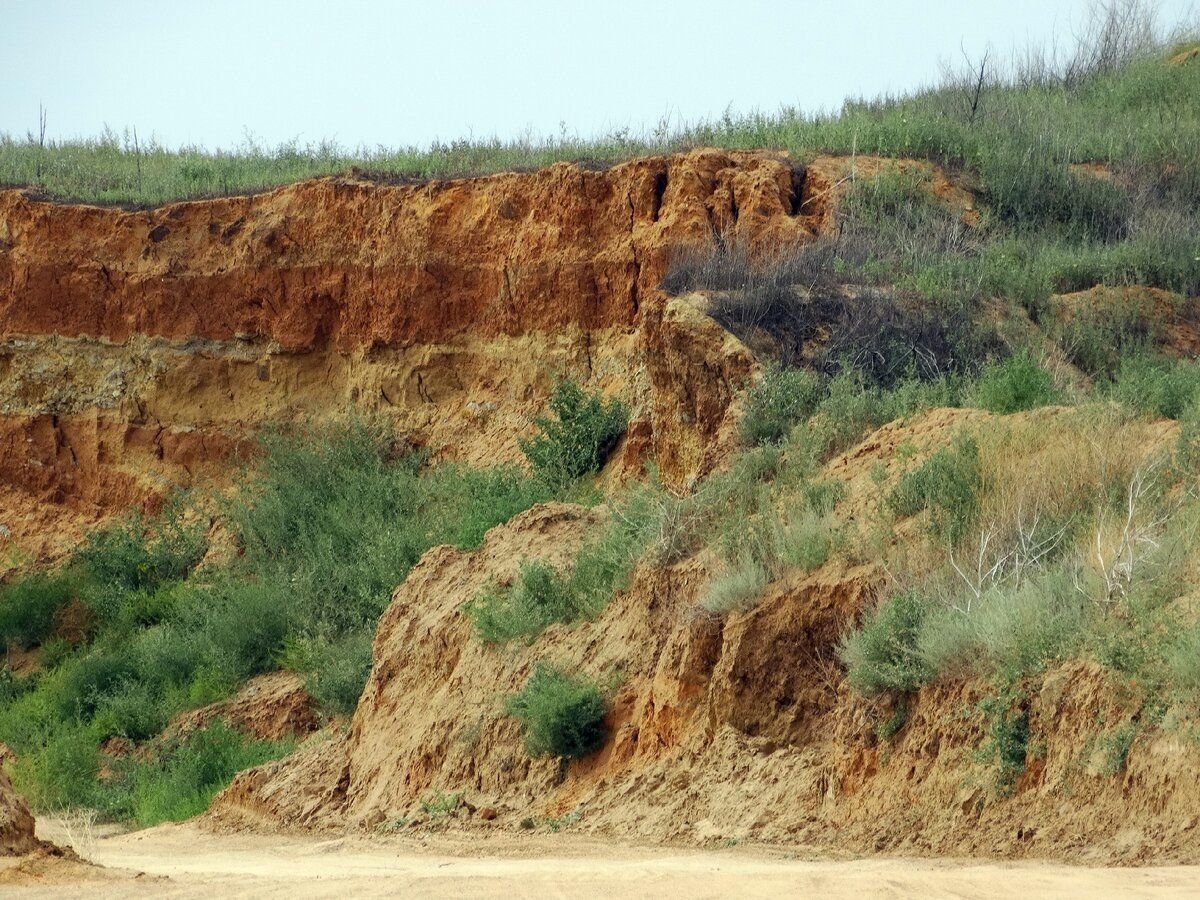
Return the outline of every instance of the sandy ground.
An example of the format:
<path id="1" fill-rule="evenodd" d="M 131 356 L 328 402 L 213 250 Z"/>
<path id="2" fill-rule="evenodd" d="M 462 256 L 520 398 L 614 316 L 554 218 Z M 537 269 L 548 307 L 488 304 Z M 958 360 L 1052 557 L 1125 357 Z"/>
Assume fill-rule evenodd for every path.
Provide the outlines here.
<path id="1" fill-rule="evenodd" d="M 1102 869 L 1049 864 L 897 859 L 827 860 L 798 858 L 781 851 L 733 849 L 700 851 L 671 848 L 646 849 L 603 843 L 568 834 L 318 838 L 214 834 L 191 825 L 162 827 L 138 832 L 64 830 L 61 823 L 48 822 L 40 829 L 43 836 L 65 842 L 71 839 L 82 856 L 106 868 L 50 863 L 0 871 L 0 894 L 25 897 L 77 896 L 85 890 L 89 897 L 347 897 L 603 897 L 607 900 L 653 896 L 697 898 L 728 897 L 818 896 L 824 899 L 877 897 L 970 898 L 1085 897 L 1193 897 L 1200 894 L 1200 868 Z"/>

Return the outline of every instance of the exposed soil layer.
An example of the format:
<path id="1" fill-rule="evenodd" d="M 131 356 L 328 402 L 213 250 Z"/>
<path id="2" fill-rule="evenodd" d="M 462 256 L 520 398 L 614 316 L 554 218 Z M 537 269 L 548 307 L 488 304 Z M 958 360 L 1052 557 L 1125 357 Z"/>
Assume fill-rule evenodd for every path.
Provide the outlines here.
<path id="1" fill-rule="evenodd" d="M 166 735 L 184 735 L 205 727 L 218 718 L 230 726 L 257 739 L 277 741 L 289 738 L 302 738 L 317 730 L 320 724 L 318 715 L 300 677 L 288 671 L 277 671 L 252 678 L 230 698 L 185 713 L 176 718 L 167 729 Z"/>
<path id="2" fill-rule="evenodd" d="M 752 353 L 705 315 L 702 297 L 668 297 L 657 289 L 675 247 L 737 236 L 754 246 L 806 240 L 837 227 L 837 201 L 854 179 L 897 168 L 928 178 L 934 194 L 974 222 L 973 197 L 929 163 L 817 158 L 806 169 L 773 154 L 698 151 L 592 171 L 575 166 L 429 185 L 382 185 L 352 177 L 309 181 L 251 197 L 189 202 L 143 212 L 41 203 L 17 191 L 0 192 L 0 569 L 66 554 L 90 524 L 134 505 L 153 510 L 173 485 L 221 484 L 252 449 L 262 426 L 339 415 L 352 408 L 387 418 L 401 437 L 434 453 L 478 463 L 512 460 L 559 374 L 629 402 L 633 421 L 605 477 L 607 485 L 655 460 L 667 484 L 683 489 L 729 457 L 737 424 L 736 392 L 756 371 Z M 1046 857 L 1118 864 L 1200 860 L 1196 746 L 1159 730 L 1113 772 L 1094 736 L 1135 716 L 1127 690 L 1094 667 L 1074 663 L 1049 672 L 1019 701 L 1038 749 L 1010 791 L 997 788 L 994 763 L 979 754 L 990 727 L 978 704 L 990 688 L 979 682 L 937 682 L 908 700 L 903 727 L 887 741 L 877 731 L 897 710 L 858 698 L 845 686 L 833 647 L 848 625 L 876 596 L 887 575 L 877 565 L 836 562 L 774 584 L 754 609 L 715 617 L 698 606 L 714 563 L 704 553 L 670 567 L 645 567 L 595 622 L 549 629 L 520 652 L 481 644 L 461 609 L 483 584 L 510 581 L 527 556 L 565 564 L 606 511 L 551 503 L 492 531 L 477 551 L 433 548 L 397 590 L 376 634 L 373 672 L 348 730 L 314 734 L 294 756 L 241 774 L 216 803 L 209 824 L 274 830 L 367 831 L 432 823 L 421 801 L 461 793 L 448 823 L 478 833 L 565 822 L 582 831 L 641 840 L 715 845 L 749 840 L 836 851 Z M 605 749 L 568 766 L 528 758 L 501 698 L 521 687 L 537 660 L 561 661 L 614 684 Z M 888 475 L 901 442 L 926 450 L 985 412 L 936 410 L 913 422 L 885 427 L 827 469 L 849 485 L 839 514 L 868 527 L 879 506 L 878 468 Z M 219 714 L 264 737 L 308 734 L 319 724 L 296 680 L 279 674 L 253 683 L 231 700 L 173 723 L 186 731 Z M 1163 341 L 1181 355 L 1196 352 L 1194 322 L 1176 316 Z M 1146 301 L 1165 316 L 1178 305 L 1157 292 Z M 13 801 L 14 847 L 29 829 Z M 1100 302 L 1092 293 L 1064 304 Z"/>
<path id="3" fill-rule="evenodd" d="M 635 417 L 618 471 L 636 471 L 652 455 L 672 483 L 681 484 L 715 464 L 731 431 L 727 420 L 734 389 L 754 368 L 749 355 L 697 311 L 657 290 L 674 248 L 732 234 L 751 242 L 806 241 L 820 228 L 825 201 L 805 205 L 806 171 L 778 154 L 705 151 L 628 162 L 599 173 L 564 163 L 539 172 L 416 185 L 383 185 L 353 177 L 323 178 L 252 196 L 181 203 L 140 212 L 38 201 L 20 191 L 0 191 L 0 532 L 0 539 L 32 559 L 51 559 L 78 540 L 82 527 L 131 504 L 154 505 L 169 487 L 227 471 L 263 424 L 343 414 L 350 408 L 386 416 L 411 441 L 466 460 L 511 460 L 559 374 L 629 400 Z"/>
<path id="4" fill-rule="evenodd" d="M 0 768 L 0 856 L 22 856 L 40 848 L 42 844 L 35 835 L 35 825 L 33 816 L 23 798 L 16 794 L 6 773 Z"/>

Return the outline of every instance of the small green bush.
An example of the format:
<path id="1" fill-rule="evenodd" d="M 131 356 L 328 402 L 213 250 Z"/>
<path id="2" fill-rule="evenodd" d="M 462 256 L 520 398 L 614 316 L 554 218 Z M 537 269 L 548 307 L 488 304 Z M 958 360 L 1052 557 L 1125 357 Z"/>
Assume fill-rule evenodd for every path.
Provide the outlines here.
<path id="1" fill-rule="evenodd" d="M 1062 658 L 1076 648 L 1088 625 L 1085 601 L 1063 571 L 1053 570 L 1021 584 L 993 588 L 967 604 L 965 597 L 954 597 L 956 607 L 931 605 L 922 621 L 917 641 L 918 654 L 928 671 L 941 674 L 970 673 L 1014 682 L 1023 676 L 1042 671 L 1048 663 Z"/>
<path id="2" fill-rule="evenodd" d="M 232 683 L 272 670 L 292 625 L 292 616 L 286 584 L 266 579 L 258 581 L 225 579 L 212 585 L 209 590 L 189 595 L 186 607 L 180 613 L 179 623 L 200 637 L 206 664 L 220 672 Z"/>
<path id="3" fill-rule="evenodd" d="M 885 599 L 870 617 L 843 638 L 839 646 L 839 656 L 848 669 L 847 678 L 852 688 L 868 697 L 887 692 L 907 693 L 917 689 L 931 679 L 934 674 L 921 657 L 918 648 L 920 630 L 926 614 L 925 602 L 916 593 L 902 592 Z"/>
<path id="4" fill-rule="evenodd" d="M 84 567 L 95 582 L 110 592 L 97 605 L 96 612 L 103 618 L 112 617 L 117 603 L 116 596 L 128 591 L 153 591 L 166 582 L 185 579 L 207 550 L 207 520 L 187 521 L 186 497 L 178 495 L 170 499 L 158 517 L 149 517 L 136 513 L 121 523 L 93 532 L 78 555 Z"/>
<path id="5" fill-rule="evenodd" d="M 996 413 L 1009 414 L 1060 402 L 1060 395 L 1053 387 L 1050 375 L 1027 351 L 1022 351 L 1001 362 L 991 364 L 983 370 L 975 387 L 978 406 Z"/>
<path id="6" fill-rule="evenodd" d="M 479 546 L 488 530 L 538 503 L 551 499 L 553 494 L 544 481 L 528 477 L 518 466 L 501 466 L 482 470 L 454 464 L 446 464 L 425 476 L 430 482 L 429 493 L 433 496 L 444 495 L 449 498 L 444 514 L 446 521 L 454 526 L 449 542 L 459 549 L 470 549 Z"/>
<path id="7" fill-rule="evenodd" d="M 700 605 L 707 611 L 718 614 L 748 607 L 759 599 L 770 581 L 770 575 L 764 565 L 756 559 L 747 558 L 731 566 L 725 571 L 712 579 L 705 591 Z"/>
<path id="8" fill-rule="evenodd" d="M 72 574 L 64 572 L 26 575 L 0 588 L 0 645 L 13 644 L 23 648 L 29 648 L 46 640 L 53 631 L 56 613 L 78 593 L 78 581 Z"/>
<path id="9" fill-rule="evenodd" d="M 1137 724 L 1130 722 L 1117 727 L 1101 735 L 1098 741 L 1098 745 L 1105 757 L 1103 769 L 1103 774 L 1113 778 L 1126 768 L 1130 752 L 1138 733 L 1138 728 Z"/>
<path id="10" fill-rule="evenodd" d="M 539 417 L 534 420 L 540 433 L 532 439 L 521 443 L 521 449 L 537 473 L 549 484 L 555 487 L 562 487 L 583 476 L 598 471 L 626 429 L 628 422 L 628 408 L 617 399 L 605 401 L 599 393 L 589 394 L 573 381 L 559 380 L 548 403 L 555 418 Z"/>
<path id="11" fill-rule="evenodd" d="M 333 642 L 315 642 L 305 680 L 306 689 L 321 708 L 341 715 L 350 716 L 356 708 L 371 670 L 373 633 L 369 628 L 356 632 L 352 632 Z"/>
<path id="12" fill-rule="evenodd" d="M 521 721 L 525 729 L 525 745 L 530 756 L 553 756 L 565 758 L 578 758 L 593 752 L 602 746 L 607 737 L 604 722 L 606 703 L 603 695 L 596 683 L 582 676 L 572 674 L 563 668 L 539 662 L 520 692 L 509 697 L 506 706 L 507 712 Z"/>
<path id="13" fill-rule="evenodd" d="M 823 379 L 813 373 L 800 369 L 786 369 L 775 367 L 767 370 L 749 392 L 747 407 L 740 428 L 742 442 L 750 447 L 781 441 L 794 425 L 807 419 L 814 413 L 825 393 Z"/>
<path id="14" fill-rule="evenodd" d="M 127 805 L 129 815 L 139 826 L 148 827 L 166 821 L 182 821 L 203 812 L 217 793 L 229 784 L 235 774 L 243 770 L 280 757 L 291 751 L 294 745 L 291 741 L 276 742 L 253 740 L 230 728 L 218 719 L 204 728 L 170 742 L 159 750 L 147 761 L 135 763 L 125 775 L 123 789 L 128 792 L 121 805 Z"/>
<path id="15" fill-rule="evenodd" d="M 961 538 L 973 522 L 978 504 L 981 480 L 978 444 L 971 436 L 959 435 L 950 447 L 940 449 L 917 468 L 904 474 L 887 499 L 888 504 L 899 516 L 911 516 L 925 510 L 931 511 L 931 532 L 954 543 Z"/>
<path id="16" fill-rule="evenodd" d="M 1122 358 L 1118 375 L 1112 389 L 1113 397 L 1130 408 L 1164 418 L 1180 419 L 1191 405 L 1200 401 L 1200 364 L 1186 360 L 1171 360 L 1146 353 L 1136 353 Z"/>
<path id="17" fill-rule="evenodd" d="M 997 788 L 1002 794 L 1011 793 L 1017 779 L 1025 769 L 1029 753 L 1029 711 L 1023 706 L 1010 710 L 1011 698 L 1007 695 L 983 701 L 980 705 L 983 711 L 990 719 L 989 740 L 981 750 L 983 758 L 992 757 L 997 764 L 996 780 Z"/>
<path id="18" fill-rule="evenodd" d="M 167 725 L 173 712 L 160 691 L 157 679 L 146 681 L 128 679 L 114 686 L 97 700 L 93 723 L 99 735 L 104 738 L 116 735 L 136 741 L 146 740 L 159 734 Z"/>
<path id="19" fill-rule="evenodd" d="M 836 533 L 832 517 L 826 513 L 818 512 L 822 507 L 815 504 L 812 508 L 798 515 L 794 515 L 780 522 L 775 541 L 775 549 L 781 561 L 787 565 L 808 572 L 819 568 L 829 556 L 834 544 Z M 820 503 L 827 502 L 822 498 L 817 498 Z"/>
<path id="20" fill-rule="evenodd" d="M 571 588 L 569 576 L 562 575 L 547 563 L 535 560 L 522 562 L 516 582 L 508 590 L 494 586 L 481 592 L 471 600 L 465 608 L 479 635 L 485 641 L 494 643 L 507 641 L 522 637 L 533 637 L 552 623 L 574 621 L 578 612 L 577 598 Z"/>

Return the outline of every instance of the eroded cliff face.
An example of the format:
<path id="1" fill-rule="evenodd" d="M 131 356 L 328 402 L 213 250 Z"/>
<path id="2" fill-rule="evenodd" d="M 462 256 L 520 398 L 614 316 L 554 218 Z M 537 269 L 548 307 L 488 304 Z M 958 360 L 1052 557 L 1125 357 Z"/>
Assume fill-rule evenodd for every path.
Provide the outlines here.
<path id="1" fill-rule="evenodd" d="M 262 424 L 359 410 L 389 417 L 406 437 L 443 455 L 486 462 L 518 458 L 518 441 L 543 405 L 556 375 L 568 375 L 631 402 L 635 416 L 617 471 L 635 470 L 651 455 L 679 485 L 714 465 L 731 433 L 729 409 L 734 389 L 753 368 L 749 354 L 685 300 L 668 300 L 658 289 L 673 248 L 733 234 L 752 243 L 804 240 L 827 218 L 826 202 L 788 159 L 767 154 L 698 151 L 678 156 L 637 160 L 600 172 L 562 163 L 542 171 L 440 183 L 388 185 L 350 176 L 308 181 L 254 196 L 181 203 L 143 212 L 47 203 L 14 191 L 0 192 L 0 495 L 8 539 L 37 556 L 53 556 L 78 539 L 80 526 L 133 503 L 153 504 L 168 486 L 222 473 Z"/>
<path id="2" fill-rule="evenodd" d="M 979 681 L 946 679 L 908 697 L 903 731 L 888 741 L 877 734 L 895 709 L 857 696 L 846 684 L 836 654 L 837 639 L 886 579 L 880 567 L 836 562 L 773 585 L 752 610 L 714 617 L 698 605 L 712 561 L 703 554 L 668 568 L 645 566 L 595 621 L 547 628 L 528 648 L 490 647 L 477 638 L 461 608 L 484 584 L 512 580 L 523 557 L 565 565 L 600 524 L 604 512 L 553 503 L 535 508 L 492 530 L 478 551 L 430 550 L 396 592 L 376 635 L 373 669 L 348 731 L 319 738 L 290 757 L 241 773 L 215 803 L 209 819 L 220 826 L 345 832 L 426 823 L 421 801 L 457 794 L 487 817 L 460 812 L 453 827 L 519 829 L 526 818 L 542 821 L 570 815 L 573 828 L 618 838 L 720 845 L 747 839 L 834 852 L 1046 857 L 1119 864 L 1196 861 L 1197 747 L 1181 735 L 1158 733 L 1116 778 L 1105 768 L 1105 750 L 1095 739 L 1096 722 L 1124 722 L 1136 709 L 1095 664 L 1075 662 L 1051 670 L 1021 708 L 1040 747 L 1013 786 L 997 789 L 995 762 L 986 756 L 989 724 L 979 705 L 995 688 Z M 567 765 L 525 755 L 518 722 L 504 714 L 502 703 L 543 659 L 577 668 L 602 681 L 617 677 L 607 721 L 610 737 L 601 751 Z M 846 457 L 834 465 L 853 468 L 861 461 Z"/>

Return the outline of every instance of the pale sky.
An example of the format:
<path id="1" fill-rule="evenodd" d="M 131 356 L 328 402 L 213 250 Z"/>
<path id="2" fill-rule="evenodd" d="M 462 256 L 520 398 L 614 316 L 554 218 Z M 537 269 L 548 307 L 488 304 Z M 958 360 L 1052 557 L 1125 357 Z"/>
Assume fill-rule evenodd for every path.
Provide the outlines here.
<path id="1" fill-rule="evenodd" d="M 286 0 L 0 0 L 0 131 L 22 136 L 36 127 L 39 101 L 47 108 L 50 139 L 97 135 L 106 123 L 118 131 L 130 126 L 171 146 L 194 142 L 212 149 L 237 145 L 249 130 L 262 144 L 332 138 L 344 145 L 425 145 L 435 139 L 557 133 L 563 121 L 571 134 L 586 136 L 625 126 L 641 132 L 668 114 L 675 121 L 719 116 L 724 109 L 774 111 L 784 104 L 812 110 L 837 108 L 846 96 L 906 90 L 935 79 L 941 59 L 960 59 L 960 46 L 976 57 L 988 46 L 1005 59 L 1012 47 L 1070 31 L 1088 0 L 941 0 L 869 2 L 858 0 L 639 2 L 632 0 L 428 0 L 417 2 Z M 1161 19 L 1170 24 L 1192 14 L 1188 0 L 1166 0 L 1159 5 Z"/>

